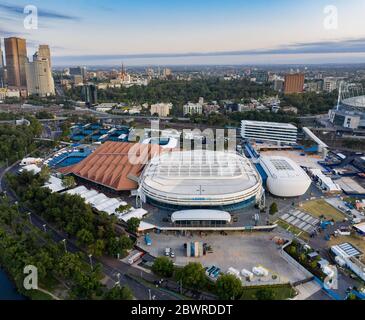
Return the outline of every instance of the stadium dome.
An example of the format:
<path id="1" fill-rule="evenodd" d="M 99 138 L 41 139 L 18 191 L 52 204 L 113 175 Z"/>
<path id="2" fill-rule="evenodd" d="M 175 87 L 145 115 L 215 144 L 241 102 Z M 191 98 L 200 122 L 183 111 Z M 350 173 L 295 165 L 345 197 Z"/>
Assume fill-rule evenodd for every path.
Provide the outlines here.
<path id="1" fill-rule="evenodd" d="M 180 151 L 165 153 L 153 158 L 145 168 L 141 176 L 139 191 L 142 199 L 156 206 L 168 209 L 195 208 L 206 208 L 204 207 L 232 210 L 243 208 L 259 201 L 263 191 L 261 178 L 248 159 L 235 153 L 229 152 L 200 150 Z"/>
<path id="2" fill-rule="evenodd" d="M 291 159 L 279 156 L 262 156 L 260 159 L 260 164 L 267 175 L 266 185 L 269 192 L 274 195 L 281 197 L 294 197 L 303 195 L 307 191 L 311 184 L 311 180 L 304 170 Z"/>

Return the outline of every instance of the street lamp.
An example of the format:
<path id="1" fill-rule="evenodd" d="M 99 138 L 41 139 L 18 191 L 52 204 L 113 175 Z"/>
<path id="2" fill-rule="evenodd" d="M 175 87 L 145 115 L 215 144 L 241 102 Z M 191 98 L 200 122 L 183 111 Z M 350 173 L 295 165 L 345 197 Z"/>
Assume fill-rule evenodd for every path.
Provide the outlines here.
<path id="1" fill-rule="evenodd" d="M 120 287 L 120 280 L 121 274 L 119 273 L 116 274 L 118 280 L 117 281 L 115 285 Z"/>
<path id="2" fill-rule="evenodd" d="M 151 291 L 151 289 L 148 289 L 149 295 L 149 300 L 152 300 Z"/>
<path id="3" fill-rule="evenodd" d="M 62 242 L 64 243 L 64 247 L 66 254 L 67 252 L 66 239 L 63 239 Z"/>
<path id="4" fill-rule="evenodd" d="M 43 228 L 45 233 L 47 232 L 46 225 L 47 224 L 43 224 Z"/>
<path id="5" fill-rule="evenodd" d="M 92 258 L 92 254 L 89 254 L 89 259 L 91 268 L 93 271 L 93 265 Z"/>
<path id="6" fill-rule="evenodd" d="M 29 218 L 30 224 L 32 224 L 31 212 L 28 212 L 27 214 Z"/>

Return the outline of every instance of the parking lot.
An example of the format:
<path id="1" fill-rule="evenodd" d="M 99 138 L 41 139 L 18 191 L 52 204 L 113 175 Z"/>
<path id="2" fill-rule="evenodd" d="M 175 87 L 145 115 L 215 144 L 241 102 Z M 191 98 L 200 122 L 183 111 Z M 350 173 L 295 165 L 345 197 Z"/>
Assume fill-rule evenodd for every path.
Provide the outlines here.
<path id="1" fill-rule="evenodd" d="M 269 271 L 268 277 L 255 277 L 249 284 L 268 283 L 281 283 L 294 282 L 305 279 L 306 275 L 294 265 L 288 263 L 282 256 L 278 246 L 273 239 L 276 236 L 280 236 L 280 234 L 275 232 L 267 233 L 240 233 L 236 232 L 225 236 L 217 233 L 202 236 L 198 235 L 190 235 L 186 236 L 175 234 L 151 234 L 152 246 L 146 246 L 142 237 L 139 241 L 139 245 L 155 257 L 164 255 L 166 246 L 170 248 L 174 251 L 175 255 L 174 261 L 176 265 L 183 266 L 190 262 L 200 262 L 206 267 L 214 265 L 218 267 L 225 273 L 230 267 L 240 270 L 244 269 L 251 270 L 256 266 L 262 266 Z M 186 257 L 184 242 L 200 241 L 211 246 L 213 252 L 197 258 L 191 257 Z"/>

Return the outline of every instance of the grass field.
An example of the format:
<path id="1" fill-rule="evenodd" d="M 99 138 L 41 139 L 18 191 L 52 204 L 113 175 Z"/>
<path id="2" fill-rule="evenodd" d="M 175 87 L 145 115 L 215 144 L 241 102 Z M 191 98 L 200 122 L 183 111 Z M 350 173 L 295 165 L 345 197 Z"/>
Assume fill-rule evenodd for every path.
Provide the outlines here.
<path id="1" fill-rule="evenodd" d="M 271 299 L 274 300 L 285 300 L 291 298 L 293 298 L 295 294 L 295 290 L 292 288 L 290 284 L 282 284 L 284 285 L 263 286 L 259 286 L 245 287 L 244 286 L 242 295 L 241 300 L 255 300 L 257 299 L 256 295 L 258 291 L 263 290 L 268 290 L 273 293 Z"/>
<path id="2" fill-rule="evenodd" d="M 277 224 L 284 229 L 291 232 L 293 234 L 304 240 L 308 240 L 309 238 L 309 234 L 300 229 L 299 229 L 294 226 L 289 224 L 283 220 L 280 219 L 276 221 Z"/>
<path id="3" fill-rule="evenodd" d="M 336 222 L 341 221 L 344 219 L 344 215 L 338 210 L 329 204 L 325 201 L 325 200 L 321 199 L 320 200 L 316 200 L 310 201 L 303 203 L 302 207 L 300 208 L 302 209 L 310 214 L 315 217 L 319 218 L 323 215 L 327 219 L 332 219 Z"/>

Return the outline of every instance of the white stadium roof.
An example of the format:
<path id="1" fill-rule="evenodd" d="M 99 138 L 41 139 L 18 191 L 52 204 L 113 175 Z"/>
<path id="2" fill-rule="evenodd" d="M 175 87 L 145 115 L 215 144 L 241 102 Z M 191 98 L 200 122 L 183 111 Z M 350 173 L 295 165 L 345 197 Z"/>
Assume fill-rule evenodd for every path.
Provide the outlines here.
<path id="1" fill-rule="evenodd" d="M 291 159 L 279 156 L 262 156 L 260 159 L 260 164 L 263 168 L 268 176 L 267 181 L 267 187 L 270 192 L 274 195 L 282 197 L 293 197 L 303 195 L 308 189 L 311 183 L 311 180 L 304 170 Z"/>
<path id="2" fill-rule="evenodd" d="M 357 96 L 348 98 L 341 100 L 341 103 L 350 106 L 360 108 L 365 108 L 365 96 L 363 95 L 361 96 Z"/>
<path id="3" fill-rule="evenodd" d="M 169 153 L 164 153 L 157 157 L 153 158 L 145 168 L 141 177 L 140 186 L 143 193 L 154 200 L 175 205 L 204 206 L 220 206 L 238 203 L 261 193 L 261 179 L 259 175 L 247 158 L 232 152 L 213 151 L 205 150 L 196 150 L 192 151 L 177 151 Z"/>
<path id="4" fill-rule="evenodd" d="M 231 216 L 228 212 L 216 210 L 196 209 L 192 209 L 194 210 L 187 210 L 177 211 L 172 214 L 171 218 L 172 222 L 180 221 L 184 220 L 188 220 L 195 221 L 193 220 L 215 221 L 225 221 L 230 222 L 231 220 Z"/>

